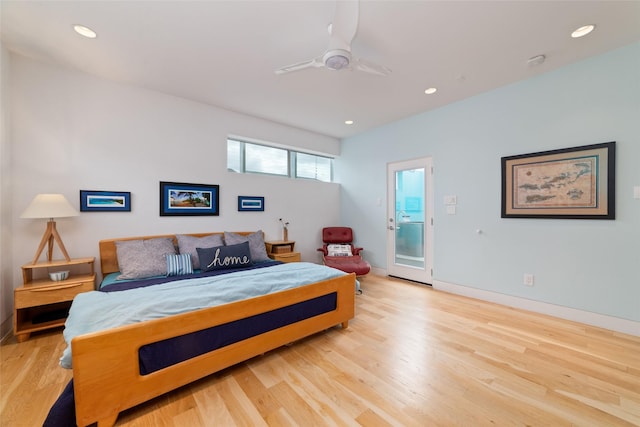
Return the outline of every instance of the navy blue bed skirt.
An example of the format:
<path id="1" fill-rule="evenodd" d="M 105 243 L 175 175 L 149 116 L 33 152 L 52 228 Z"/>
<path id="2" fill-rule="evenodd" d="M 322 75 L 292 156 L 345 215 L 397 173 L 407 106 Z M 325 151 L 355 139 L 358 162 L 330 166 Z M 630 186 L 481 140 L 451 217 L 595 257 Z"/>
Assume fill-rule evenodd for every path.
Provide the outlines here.
<path id="1" fill-rule="evenodd" d="M 336 292 L 281 308 L 206 329 L 143 346 L 139 349 L 140 374 L 145 375 L 160 370 L 172 365 L 263 333 L 336 309 L 337 297 Z"/>

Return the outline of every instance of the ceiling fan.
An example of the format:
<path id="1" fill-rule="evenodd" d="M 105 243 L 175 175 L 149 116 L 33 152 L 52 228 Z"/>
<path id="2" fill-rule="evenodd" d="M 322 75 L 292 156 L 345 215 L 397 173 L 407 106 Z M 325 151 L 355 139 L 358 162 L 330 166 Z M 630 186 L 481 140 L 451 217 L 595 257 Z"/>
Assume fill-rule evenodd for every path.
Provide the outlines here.
<path id="1" fill-rule="evenodd" d="M 333 70 L 354 69 L 372 74 L 386 76 L 392 72 L 389 68 L 358 58 L 352 56 L 351 51 L 351 43 L 357 32 L 359 12 L 359 4 L 358 0 L 337 0 L 333 21 L 329 26 L 330 41 L 327 50 L 320 56 L 313 59 L 289 65 L 276 70 L 275 73 L 279 75 L 291 72 L 298 71 L 308 68 L 319 68 L 323 67 Z"/>

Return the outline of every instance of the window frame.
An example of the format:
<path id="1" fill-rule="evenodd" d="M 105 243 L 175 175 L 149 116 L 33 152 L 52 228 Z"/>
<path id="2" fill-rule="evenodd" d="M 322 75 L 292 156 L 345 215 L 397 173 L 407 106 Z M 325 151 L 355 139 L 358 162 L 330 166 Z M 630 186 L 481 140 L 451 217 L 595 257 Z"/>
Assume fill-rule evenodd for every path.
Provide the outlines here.
<path id="1" fill-rule="evenodd" d="M 317 181 L 322 182 L 333 182 L 333 162 L 334 158 L 328 156 L 324 156 L 305 152 L 297 151 L 291 151 L 291 155 L 293 158 L 290 163 L 292 168 L 292 174 L 294 178 L 301 179 L 305 179 Z M 312 156 L 317 159 L 319 158 L 326 159 L 330 159 L 329 170 L 329 180 L 325 181 L 317 178 L 318 174 L 316 172 L 316 178 L 298 176 L 298 171 L 297 167 L 298 161 L 298 154 L 302 154 L 308 156 Z"/>
<path id="2" fill-rule="evenodd" d="M 270 176 L 287 177 L 294 179 L 299 179 L 332 183 L 334 182 L 334 162 L 335 158 L 328 155 L 321 155 L 309 152 L 291 149 L 286 147 L 264 143 L 255 142 L 233 137 L 227 137 L 227 171 L 237 173 L 264 175 Z M 280 150 L 287 151 L 287 173 L 285 174 L 274 172 L 273 173 L 247 170 L 246 165 L 247 161 L 246 148 L 247 144 Z M 316 178 L 298 176 L 297 171 L 297 154 L 301 154 L 329 160 L 329 180 L 327 181 L 317 178 L 318 174 L 316 174 Z M 229 167 L 229 142 L 232 141 L 239 144 L 239 172 Z"/>

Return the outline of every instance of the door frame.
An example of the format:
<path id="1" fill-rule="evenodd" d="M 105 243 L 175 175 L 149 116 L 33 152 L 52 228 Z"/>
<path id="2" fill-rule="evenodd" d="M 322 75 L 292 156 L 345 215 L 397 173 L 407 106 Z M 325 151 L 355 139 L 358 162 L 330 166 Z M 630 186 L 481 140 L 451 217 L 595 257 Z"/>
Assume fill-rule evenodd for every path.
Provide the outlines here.
<path id="1" fill-rule="evenodd" d="M 432 158 L 428 156 L 415 159 L 387 163 L 387 216 L 385 222 L 387 234 L 387 274 L 392 276 L 432 285 L 433 279 L 433 225 L 434 205 L 433 172 Z M 396 199 L 396 172 L 405 170 L 425 168 L 424 196 L 425 211 L 424 240 L 424 251 L 425 257 L 424 268 L 415 267 L 396 264 L 396 221 L 395 216 Z"/>

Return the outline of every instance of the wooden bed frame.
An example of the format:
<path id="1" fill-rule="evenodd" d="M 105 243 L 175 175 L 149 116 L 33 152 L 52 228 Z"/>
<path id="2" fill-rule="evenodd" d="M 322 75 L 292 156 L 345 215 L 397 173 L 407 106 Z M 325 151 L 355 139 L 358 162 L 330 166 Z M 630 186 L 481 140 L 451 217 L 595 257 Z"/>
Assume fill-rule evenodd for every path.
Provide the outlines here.
<path id="1" fill-rule="evenodd" d="M 72 354 L 76 416 L 77 426 L 85 426 L 97 422 L 99 427 L 113 426 L 120 412 L 208 375 L 279 347 L 339 324 L 344 328 L 348 328 L 348 321 L 354 317 L 355 297 L 355 275 L 351 274 L 297 288 L 160 319 L 152 320 L 79 336 L 72 339 Z M 335 310 L 270 331 L 218 349 L 141 377 L 139 370 L 138 350 L 141 346 L 273 310 L 334 292 L 337 294 L 337 306 Z M 118 270 L 115 241 L 169 237 L 176 235 L 163 235 L 104 240 L 99 243 L 102 271 L 104 275 Z M 216 233 L 189 234 L 200 237 Z"/>

